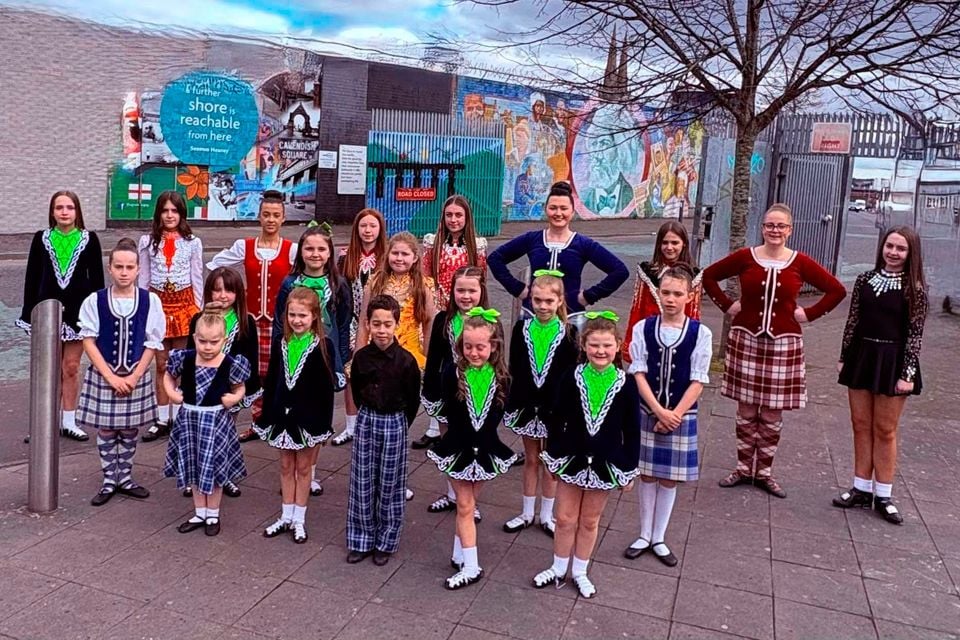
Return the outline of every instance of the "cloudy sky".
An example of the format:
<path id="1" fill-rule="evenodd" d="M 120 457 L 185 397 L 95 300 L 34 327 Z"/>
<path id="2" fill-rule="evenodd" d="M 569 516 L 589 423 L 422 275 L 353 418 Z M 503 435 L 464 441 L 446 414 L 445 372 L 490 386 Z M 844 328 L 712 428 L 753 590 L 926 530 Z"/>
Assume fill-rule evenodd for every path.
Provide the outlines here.
<path id="1" fill-rule="evenodd" d="M 467 63 L 498 67 L 511 66 L 510 52 L 506 57 L 490 50 L 506 39 L 505 32 L 513 33 L 538 24 L 538 4 L 529 0 L 499 10 L 459 0 L 32 0 L 0 0 L 0 5 L 41 9 L 115 25 L 153 29 L 174 26 L 205 32 L 266 36 L 279 40 L 285 37 L 299 40 L 300 44 L 320 51 L 365 57 L 376 56 L 379 52 L 400 58 L 420 58 L 424 44 L 437 36 L 461 42 L 458 48 L 466 53 Z"/>

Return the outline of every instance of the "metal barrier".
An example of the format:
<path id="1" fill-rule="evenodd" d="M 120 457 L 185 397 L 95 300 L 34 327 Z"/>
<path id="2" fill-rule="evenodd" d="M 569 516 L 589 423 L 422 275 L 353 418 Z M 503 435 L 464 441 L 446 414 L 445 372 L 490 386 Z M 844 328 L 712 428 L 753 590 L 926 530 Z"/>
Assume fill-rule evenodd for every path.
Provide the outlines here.
<path id="1" fill-rule="evenodd" d="M 36 305 L 31 315 L 30 398 L 29 408 L 30 442 L 28 477 L 28 509 L 33 512 L 48 512 L 57 509 L 59 488 L 59 438 L 61 395 L 61 328 L 62 306 L 58 300 L 45 300 Z"/>

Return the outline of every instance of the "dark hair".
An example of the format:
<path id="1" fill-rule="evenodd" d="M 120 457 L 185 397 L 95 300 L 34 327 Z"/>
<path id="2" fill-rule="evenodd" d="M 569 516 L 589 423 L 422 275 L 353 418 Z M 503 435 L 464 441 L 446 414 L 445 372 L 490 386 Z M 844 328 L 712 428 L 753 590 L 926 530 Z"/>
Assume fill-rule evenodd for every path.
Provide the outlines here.
<path id="1" fill-rule="evenodd" d="M 336 259 L 336 250 L 333 239 L 322 226 L 314 226 L 306 229 L 299 238 L 294 264 L 290 273 L 294 275 L 303 275 L 305 268 L 305 262 L 302 255 L 303 248 L 306 240 L 311 237 L 317 236 L 323 239 L 327 244 L 329 254 L 325 268 L 331 292 L 331 299 L 334 305 L 339 304 L 341 278 Z"/>
<path id="2" fill-rule="evenodd" d="M 493 324 L 481 317 L 466 316 L 464 320 L 463 331 L 482 327 L 490 329 L 492 350 L 488 361 L 493 367 L 497 386 L 496 399 L 504 407 L 509 391 L 510 379 L 507 355 L 505 351 L 505 341 L 503 327 L 498 318 Z M 467 388 L 465 372 L 469 364 L 464 356 L 463 339 L 464 335 L 462 332 L 456 343 L 456 351 L 458 356 L 456 364 L 458 372 L 458 397 L 461 401 L 467 398 Z"/>
<path id="3" fill-rule="evenodd" d="M 267 190 L 262 193 L 259 210 L 262 210 L 263 205 L 272 203 L 284 205 L 284 198 L 283 193 L 277 190 Z"/>
<path id="4" fill-rule="evenodd" d="M 108 264 L 111 264 L 115 254 L 121 252 L 131 252 L 136 256 L 138 265 L 139 263 L 139 254 L 137 242 L 127 237 L 123 238 L 119 239 L 115 246 L 109 253 Z"/>
<path id="5" fill-rule="evenodd" d="M 613 333 L 618 343 L 623 342 L 619 333 L 618 324 L 608 319 L 601 317 L 586 320 L 586 321 L 580 333 L 581 347 L 585 345 L 587 337 L 592 333 L 597 332 L 608 332 Z"/>
<path id="6" fill-rule="evenodd" d="M 342 275 L 350 282 L 356 281 L 359 276 L 359 264 L 362 253 L 362 242 L 359 235 L 359 224 L 362 219 L 369 216 L 375 218 L 379 225 L 379 233 L 374 246 L 374 252 L 377 267 L 382 264 L 387 252 L 387 241 L 386 224 L 383 216 L 378 210 L 371 208 L 364 208 L 356 214 L 352 226 L 351 235 L 344 259 Z"/>
<path id="7" fill-rule="evenodd" d="M 683 246 L 680 254 L 676 262 L 691 265 L 693 264 L 690 253 L 690 245 L 687 232 L 683 225 L 676 221 L 670 221 L 663 223 L 659 228 L 656 236 L 652 264 L 657 267 L 664 266 L 664 262 L 661 247 L 667 233 L 672 233 L 676 235 L 681 239 Z"/>
<path id="8" fill-rule="evenodd" d="M 72 200 L 75 208 L 76 217 L 75 222 L 75 227 L 81 230 L 85 229 L 79 197 L 74 191 L 62 190 L 54 193 L 51 197 L 49 205 L 48 220 L 48 225 L 51 229 L 57 226 L 54 214 L 54 208 L 56 199 L 61 196 L 65 196 Z"/>
<path id="9" fill-rule="evenodd" d="M 368 303 L 366 310 L 366 318 L 369 323 L 375 310 L 385 310 L 390 312 L 393 316 L 396 322 L 399 322 L 401 310 L 398 302 L 392 296 L 385 294 L 381 294 L 372 297 Z"/>
<path id="10" fill-rule="evenodd" d="M 883 248 L 890 235 L 895 233 L 902 236 L 907 242 L 908 251 L 904 269 L 905 276 L 904 283 L 904 289 L 909 308 L 909 317 L 913 318 L 917 304 L 923 304 L 921 294 L 926 292 L 926 284 L 924 274 L 921 242 L 919 236 L 913 228 L 908 226 L 897 226 L 886 230 L 878 247 L 875 268 L 878 272 L 886 266 L 883 256 Z"/>
<path id="11" fill-rule="evenodd" d="M 485 270 L 476 266 L 463 266 L 455 271 L 451 280 L 449 304 L 448 302 L 447 309 L 456 311 L 458 309 L 455 298 L 455 290 L 457 280 L 462 277 L 475 278 L 479 280 L 481 291 L 479 306 L 486 308 L 489 306 L 487 289 L 486 285 Z"/>
<path id="12" fill-rule="evenodd" d="M 319 298 L 313 290 L 305 287 L 293 287 L 287 299 L 286 306 L 283 312 L 284 339 L 289 339 L 293 332 L 289 324 L 287 313 L 291 303 L 295 302 L 306 306 L 314 317 L 311 325 L 311 330 L 319 339 L 319 349 L 332 381 L 334 376 L 329 353 L 326 346 L 326 336 L 322 320 L 322 312 L 320 305 Z"/>
<path id="13" fill-rule="evenodd" d="M 677 279 L 686 282 L 688 288 L 688 292 L 693 290 L 694 275 L 691 268 L 686 263 L 678 263 L 666 269 L 660 276 L 660 282 L 662 283 L 664 279 L 669 278 Z"/>
<path id="14" fill-rule="evenodd" d="M 190 239 L 193 235 L 190 227 L 187 221 L 187 211 L 186 202 L 182 194 L 174 190 L 168 190 L 162 192 L 158 197 L 156 203 L 151 234 L 152 253 L 157 254 L 163 235 L 163 226 L 161 220 L 161 215 L 165 205 L 169 202 L 173 204 L 179 213 L 179 222 L 177 228 L 177 232 L 185 239 Z"/>
<path id="15" fill-rule="evenodd" d="M 235 301 L 232 307 L 238 316 L 238 329 L 241 336 L 245 337 L 247 330 L 247 314 L 244 283 L 242 278 L 235 270 L 225 267 L 218 267 L 209 274 L 204 283 L 203 299 L 205 305 L 212 301 L 217 280 L 221 281 L 224 289 L 235 294 Z"/>
<path id="16" fill-rule="evenodd" d="M 445 225 L 445 211 L 448 206 L 454 205 L 463 208 L 465 212 L 465 222 L 462 234 L 463 243 L 467 253 L 469 265 L 474 266 L 478 264 L 478 255 L 476 241 L 476 234 L 471 205 L 465 197 L 456 194 L 449 197 L 443 204 L 437 231 L 432 250 L 432 262 L 434 273 L 429 275 L 435 279 L 439 277 L 439 267 L 443 253 L 444 246 L 447 240 L 449 233 Z"/>
<path id="17" fill-rule="evenodd" d="M 559 181 L 552 184 L 547 197 L 547 202 L 552 197 L 556 196 L 559 197 L 568 197 L 573 207 L 574 205 L 572 185 L 566 181 Z"/>

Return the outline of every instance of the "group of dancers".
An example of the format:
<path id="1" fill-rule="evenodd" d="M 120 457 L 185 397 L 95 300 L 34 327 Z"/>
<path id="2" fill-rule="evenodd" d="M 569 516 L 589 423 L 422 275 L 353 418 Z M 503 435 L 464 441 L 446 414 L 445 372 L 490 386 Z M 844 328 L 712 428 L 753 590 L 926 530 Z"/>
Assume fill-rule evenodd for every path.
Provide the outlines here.
<path id="1" fill-rule="evenodd" d="M 571 229 L 575 202 L 569 183 L 553 184 L 545 205 L 547 227 L 518 236 L 488 254 L 486 239 L 477 237 L 468 200 L 454 195 L 444 203 L 437 231 L 420 243 L 406 231 L 387 238 L 384 217 L 374 209 L 360 210 L 342 251 L 323 227 L 308 227 L 296 244 L 282 238 L 283 194 L 267 190 L 260 204 L 260 235 L 236 241 L 203 266 L 201 241 L 188 226 L 185 199 L 173 190 L 158 195 L 151 234 L 119 241 L 106 260 L 111 282 L 106 288 L 98 236 L 85 228 L 79 200 L 71 191 L 56 192 L 50 200 L 49 227 L 36 234 L 28 260 L 21 326 L 29 331 L 30 310 L 43 298 L 63 302 L 63 436 L 83 441 L 94 431 L 104 480 L 91 504 L 101 506 L 118 493 L 143 500 L 150 492 L 133 478 L 137 441 L 169 436 L 163 473 L 194 501 L 194 514 L 177 529 L 219 534 L 222 495 L 239 496 L 246 472 L 240 442 L 257 438 L 280 451 L 281 514 L 262 534 L 305 543 L 308 500 L 324 493 L 314 471 L 322 444 L 352 445 L 346 532 L 347 562 L 386 564 L 399 547 L 407 500 L 408 431 L 422 404 L 430 419 L 425 434 L 414 442 L 447 478 L 447 491 L 427 507 L 431 512 L 456 511 L 448 589 L 464 588 L 482 578 L 477 535 L 480 489 L 523 459 L 521 509 L 502 529 L 516 535 L 535 523 L 554 540 L 553 564 L 531 578 L 534 587 L 563 586 L 568 574 L 583 598 L 597 593 L 587 572 L 610 491 L 639 488 L 640 516 L 636 539 L 623 552 L 631 560 L 647 553 L 670 567 L 679 562 L 665 541 L 679 483 L 699 479 L 697 404 L 711 369 L 713 335 L 700 320 L 702 290 L 732 319 L 720 393 L 736 401 L 737 466 L 719 485 L 750 484 L 782 499 L 787 493 L 771 473 L 786 410 L 803 408 L 806 400 L 802 327 L 834 309 L 847 294 L 842 284 L 810 258 L 787 247 L 793 217 L 787 205 L 774 204 L 762 218 L 762 245 L 735 252 L 700 272 L 693 263 L 684 226 L 669 220 L 659 229 L 652 260 L 638 265 L 634 299 L 624 333 L 616 312 L 591 307 L 617 290 L 630 277 L 626 265 L 599 243 Z M 919 239 L 913 229 L 899 226 L 884 233 L 875 268 L 857 278 L 840 354 L 839 382 L 848 387 L 856 457 L 854 485 L 832 500 L 837 507 L 872 507 L 889 522 L 903 522 L 892 498 L 897 428 L 907 395 L 920 393 L 919 353 L 927 303 Z M 487 268 L 510 294 L 522 300 L 525 312 L 508 333 L 488 299 Z M 527 256 L 533 275 L 526 283 L 513 277 L 508 264 Z M 345 428 L 334 436 L 334 397 L 344 393 Z M 605 273 L 600 282 L 585 288 L 580 275 L 588 263 Z M 824 294 L 810 306 L 799 306 L 799 293 L 808 284 Z M 237 436 L 235 415 L 249 406 L 253 427 Z M 732 301 L 719 283 L 738 277 L 742 296 Z M 509 431 L 522 437 L 523 453 L 518 454 L 500 438 Z M 91 364 L 78 384 L 81 353 Z"/>

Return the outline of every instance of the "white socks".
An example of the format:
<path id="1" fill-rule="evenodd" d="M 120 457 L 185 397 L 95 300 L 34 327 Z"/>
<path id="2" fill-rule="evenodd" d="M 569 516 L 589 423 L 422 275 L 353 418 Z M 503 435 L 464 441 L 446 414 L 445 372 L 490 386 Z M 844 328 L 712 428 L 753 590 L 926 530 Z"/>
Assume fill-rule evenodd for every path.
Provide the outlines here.
<path id="1" fill-rule="evenodd" d="M 211 521 L 215 522 L 219 520 L 219 509 L 213 509 L 207 508 L 206 511 L 205 521 L 212 524 Z"/>
<path id="2" fill-rule="evenodd" d="M 569 565 L 570 557 L 561 557 L 554 554 L 554 560 L 552 568 L 557 577 L 562 578 L 566 575 Z"/>
<path id="3" fill-rule="evenodd" d="M 573 556 L 571 573 L 572 577 L 576 578 L 577 576 L 586 575 L 587 573 L 587 568 L 589 563 L 589 559 L 585 560 Z"/>
<path id="4" fill-rule="evenodd" d="M 432 438 L 440 436 L 440 432 L 439 423 L 436 418 L 430 417 L 429 424 L 425 434 L 426 437 L 430 437 Z"/>
<path id="5" fill-rule="evenodd" d="M 641 481 L 639 494 L 640 504 L 640 537 L 652 544 L 654 514 L 656 506 L 658 482 L 645 482 Z"/>
<path id="6" fill-rule="evenodd" d="M 656 491 L 656 503 L 653 532 L 653 536 L 651 540 L 653 544 L 664 542 L 665 538 L 665 534 L 672 512 L 677 492 L 676 486 L 668 488 L 658 484 Z"/>
<path id="7" fill-rule="evenodd" d="M 463 567 L 462 571 L 468 575 L 473 576 L 477 575 L 479 573 L 480 569 L 478 562 L 478 548 L 475 546 L 462 549 L 463 557 Z"/>
<path id="8" fill-rule="evenodd" d="M 553 511 L 555 499 L 542 497 L 541 499 L 540 516 L 540 522 L 544 523 L 548 521 L 554 522 Z"/>
<path id="9" fill-rule="evenodd" d="M 454 539 L 453 551 L 451 559 L 457 564 L 463 565 L 464 561 L 463 550 L 461 540 L 459 536 L 455 534 Z"/>
<path id="10" fill-rule="evenodd" d="M 297 523 L 303 524 L 305 521 L 305 515 L 307 508 L 306 506 L 293 505 L 292 522 Z"/>
<path id="11" fill-rule="evenodd" d="M 170 418 L 170 405 L 158 405 L 158 421 L 161 423 L 167 423 Z"/>
<path id="12" fill-rule="evenodd" d="M 315 482 L 316 480 L 316 465 L 312 465 L 311 468 L 311 483 Z"/>
<path id="13" fill-rule="evenodd" d="M 888 484 L 877 482 L 874 483 L 876 497 L 881 498 L 888 498 L 892 497 L 892 483 Z"/>
<path id="14" fill-rule="evenodd" d="M 207 509 L 204 507 L 195 507 L 195 515 L 188 521 L 195 523 L 204 522 L 207 517 Z"/>
<path id="15" fill-rule="evenodd" d="M 171 404 L 170 407 L 171 407 L 170 416 L 172 420 L 176 420 L 178 414 L 179 414 L 182 404 Z"/>
<path id="16" fill-rule="evenodd" d="M 345 425 L 344 432 L 354 435 L 357 418 L 357 415 L 345 415 Z"/>
<path id="17" fill-rule="evenodd" d="M 77 429 L 76 420 L 75 421 L 76 411 L 74 410 L 68 411 L 63 409 L 62 414 L 62 426 L 67 429 L 73 430 Z"/>
<path id="18" fill-rule="evenodd" d="M 865 479 L 855 476 L 854 479 L 854 488 L 860 491 L 869 493 L 873 493 L 873 484 L 871 479 Z"/>
<path id="19" fill-rule="evenodd" d="M 522 515 L 525 520 L 533 520 L 535 511 L 536 496 L 528 496 L 524 495 L 522 499 L 523 508 L 522 509 Z"/>
<path id="20" fill-rule="evenodd" d="M 293 504 L 282 504 L 282 511 L 281 520 L 288 523 L 293 521 L 295 505 Z"/>
<path id="21" fill-rule="evenodd" d="M 446 495 L 448 499 L 452 502 L 456 503 L 456 495 L 451 483 L 449 479 L 447 479 L 447 491 Z"/>

